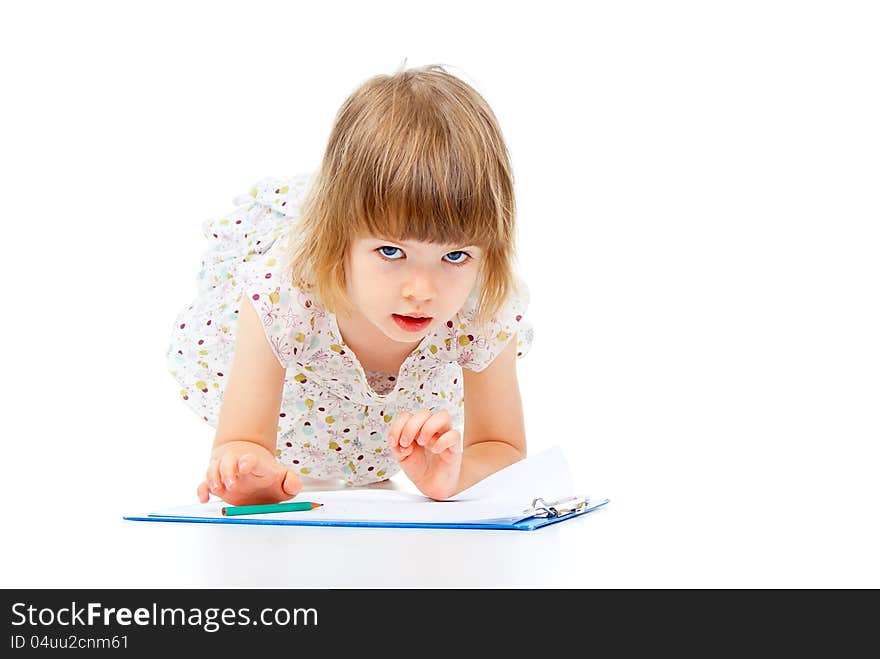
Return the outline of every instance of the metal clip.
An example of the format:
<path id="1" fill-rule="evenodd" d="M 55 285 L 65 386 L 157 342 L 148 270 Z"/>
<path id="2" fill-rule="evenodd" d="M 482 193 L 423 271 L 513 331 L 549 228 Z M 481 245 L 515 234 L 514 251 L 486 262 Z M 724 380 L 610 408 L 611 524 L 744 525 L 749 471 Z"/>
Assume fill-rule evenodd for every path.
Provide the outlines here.
<path id="1" fill-rule="evenodd" d="M 553 502 L 547 503 L 540 497 L 533 500 L 530 508 L 523 511 L 524 514 L 528 514 L 534 517 L 550 518 L 564 516 L 570 514 L 577 513 L 586 508 L 589 503 L 588 498 L 574 496 L 561 499 Z"/>

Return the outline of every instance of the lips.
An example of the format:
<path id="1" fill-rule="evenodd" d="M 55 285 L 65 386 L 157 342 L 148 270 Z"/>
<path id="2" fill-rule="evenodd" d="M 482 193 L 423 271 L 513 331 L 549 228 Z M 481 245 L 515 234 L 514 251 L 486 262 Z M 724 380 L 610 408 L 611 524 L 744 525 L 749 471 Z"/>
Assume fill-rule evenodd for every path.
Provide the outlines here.
<path id="1" fill-rule="evenodd" d="M 392 314 L 392 316 L 399 327 L 400 327 L 406 331 L 417 332 L 422 330 L 429 326 L 432 319 L 432 317 L 420 316 L 412 316 L 397 314 Z"/>

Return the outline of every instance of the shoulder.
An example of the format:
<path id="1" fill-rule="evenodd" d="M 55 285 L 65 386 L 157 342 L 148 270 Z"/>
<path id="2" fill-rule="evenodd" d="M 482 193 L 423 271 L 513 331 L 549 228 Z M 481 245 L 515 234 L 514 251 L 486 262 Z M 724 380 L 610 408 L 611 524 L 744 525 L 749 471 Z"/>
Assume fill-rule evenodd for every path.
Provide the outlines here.
<path id="1" fill-rule="evenodd" d="M 274 211 L 275 221 L 259 222 L 253 225 L 244 251 L 239 253 L 242 261 L 238 270 L 242 297 L 247 297 L 259 316 L 268 341 L 279 362 L 286 368 L 294 361 L 302 361 L 315 325 L 317 306 L 310 291 L 305 291 L 294 283 L 290 271 L 290 232 L 296 230 L 295 218 L 299 200 L 309 177 L 305 175 L 291 179 L 264 179 L 254 184 L 246 197 L 252 201 L 239 199 L 239 203 L 255 204 L 259 209 Z"/>
<path id="2" fill-rule="evenodd" d="M 314 329 L 317 309 L 309 293 L 296 286 L 286 271 L 285 242 L 277 239 L 271 248 L 248 263 L 243 279 L 241 295 L 249 300 L 260 319 L 268 341 L 282 366 L 286 368 L 294 361 L 303 361 Z"/>
<path id="3" fill-rule="evenodd" d="M 271 209 L 285 216 L 294 217 L 298 216 L 300 205 L 306 193 L 313 181 L 315 173 L 302 173 L 289 178 L 264 177 L 251 184 L 248 190 L 236 196 L 234 200 L 235 204 L 239 205 L 258 206 L 265 209 Z"/>
<path id="4" fill-rule="evenodd" d="M 222 214 L 209 217 L 202 223 L 203 235 L 208 239 L 213 250 L 225 254 L 237 251 L 247 244 L 252 235 L 258 233 L 262 234 L 279 230 L 299 217 L 301 204 L 313 179 L 313 174 L 304 173 L 288 178 L 265 177 L 256 181 L 232 198 L 233 207 L 225 209 Z"/>
<path id="5" fill-rule="evenodd" d="M 436 331 L 429 349 L 440 361 L 455 362 L 464 369 L 476 372 L 484 370 L 516 337 L 516 358 L 523 358 L 530 350 L 534 337 L 534 327 L 527 314 L 531 295 L 530 290 L 525 281 L 518 277 L 515 290 L 511 291 L 499 312 L 483 326 L 478 326 L 475 321 L 478 291 L 474 290 L 456 315 Z"/>

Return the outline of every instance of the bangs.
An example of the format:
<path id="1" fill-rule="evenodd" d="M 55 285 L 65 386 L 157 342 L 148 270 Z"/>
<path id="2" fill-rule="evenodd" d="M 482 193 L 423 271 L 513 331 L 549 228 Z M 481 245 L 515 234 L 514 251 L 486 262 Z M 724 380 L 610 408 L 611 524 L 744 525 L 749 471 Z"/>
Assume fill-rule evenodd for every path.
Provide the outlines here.
<path id="1" fill-rule="evenodd" d="M 403 77 L 385 83 L 373 81 L 380 89 L 364 92 L 371 98 L 357 97 L 342 107 L 339 129 L 332 135 L 326 164 L 338 194 L 329 205 L 345 214 L 349 226 L 359 234 L 383 235 L 390 238 L 435 243 L 489 245 L 505 238 L 504 218 L 513 213 L 512 179 L 503 142 L 489 112 L 452 78 L 440 77 L 434 82 Z"/>
<path id="2" fill-rule="evenodd" d="M 395 175 L 389 179 L 379 172 L 361 182 L 360 190 L 354 192 L 355 197 L 363 201 L 354 212 L 353 223 L 355 232 L 359 235 L 383 236 L 400 242 L 410 240 L 439 244 L 473 245 L 484 247 L 492 241 L 494 231 L 486 230 L 492 227 L 494 211 L 485 207 L 483 192 L 465 180 L 451 180 L 447 177 L 440 178 L 430 175 L 409 175 L 395 168 Z"/>
<path id="3" fill-rule="evenodd" d="M 413 70 L 371 77 L 348 97 L 337 113 L 318 174 L 301 207 L 299 230 L 290 234 L 290 275 L 293 281 L 312 292 L 314 302 L 341 314 L 354 308 L 347 292 L 344 261 L 352 240 L 371 236 L 399 242 L 411 241 L 461 247 L 474 245 L 482 250 L 478 288 L 480 292 L 475 319 L 478 324 L 490 319 L 501 307 L 514 285 L 516 203 L 509 157 L 497 120 L 485 100 L 471 87 L 435 64 Z"/>

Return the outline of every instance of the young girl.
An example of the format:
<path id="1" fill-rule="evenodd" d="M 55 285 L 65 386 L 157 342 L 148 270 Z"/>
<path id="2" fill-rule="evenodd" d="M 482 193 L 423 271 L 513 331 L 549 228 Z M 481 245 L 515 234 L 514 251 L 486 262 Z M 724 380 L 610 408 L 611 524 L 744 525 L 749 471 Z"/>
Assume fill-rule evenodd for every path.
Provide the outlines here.
<path id="1" fill-rule="evenodd" d="M 217 431 L 205 479 L 196 489 L 201 502 L 208 502 L 210 492 L 235 506 L 291 499 L 312 479 L 343 479 L 348 486 L 384 481 L 402 469 L 422 494 L 441 501 L 526 456 L 526 437 L 514 362 L 531 348 L 534 328 L 525 317 L 529 290 L 515 273 L 515 205 L 508 153 L 492 110 L 474 89 L 435 64 L 368 79 L 346 100 L 337 115 L 319 172 L 287 180 L 263 179 L 234 201 L 237 209 L 202 226 L 211 245 L 202 262 L 197 297 L 176 319 L 166 360 L 184 401 Z"/>

